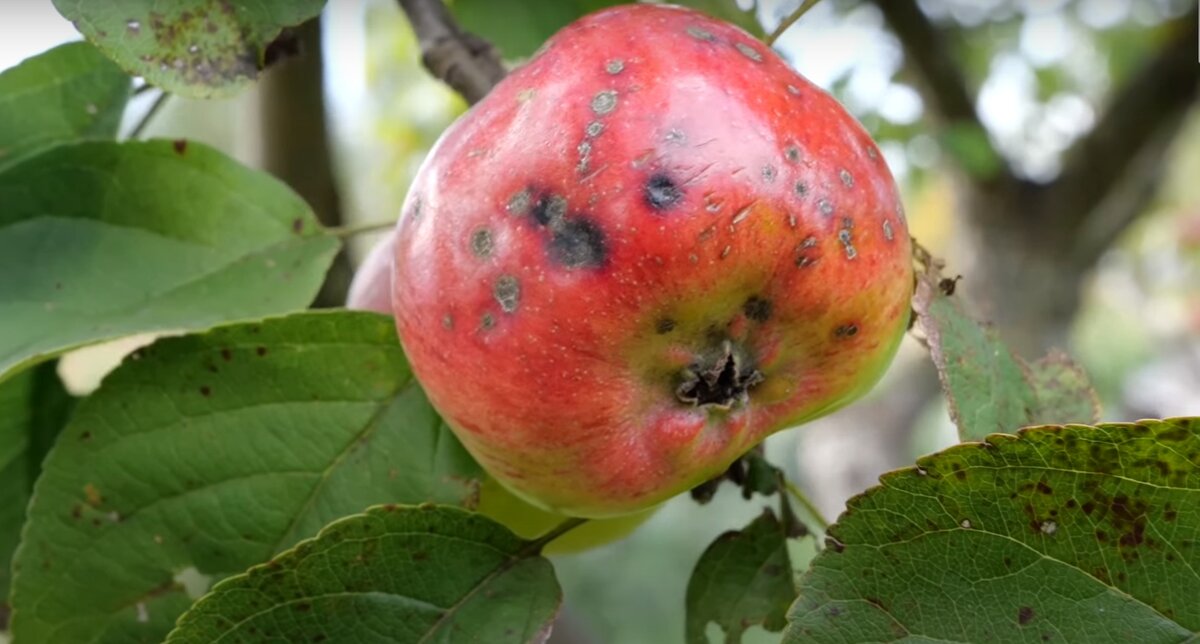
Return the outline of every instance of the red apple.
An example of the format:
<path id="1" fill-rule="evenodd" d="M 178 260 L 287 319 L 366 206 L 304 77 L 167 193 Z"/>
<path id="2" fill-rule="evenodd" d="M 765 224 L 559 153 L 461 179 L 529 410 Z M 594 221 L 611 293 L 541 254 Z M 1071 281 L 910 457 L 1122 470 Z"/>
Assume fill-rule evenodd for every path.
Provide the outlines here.
<path id="1" fill-rule="evenodd" d="M 740 29 L 697 12 L 676 7 L 630 4 L 592 14 L 565 28 L 446 132 L 421 168 L 398 222 L 392 300 L 401 341 L 432 402 L 476 459 L 507 488 L 545 509 L 585 517 L 615 516 L 649 507 L 723 472 L 730 463 L 771 433 L 831 412 L 864 394 L 888 366 L 907 325 L 913 279 L 908 234 L 894 180 L 869 135 L 834 99 L 802 78 L 767 47 Z"/>
<path id="2" fill-rule="evenodd" d="M 489 477 L 480 482 L 478 502 L 474 510 L 501 523 L 522 538 L 533 539 L 541 536 L 565 521 L 568 517 L 538 508 L 515 496 L 495 480 Z M 391 315 L 391 283 L 395 236 L 394 231 L 389 233 L 373 247 L 358 268 L 350 287 L 347 302 L 347 308 L 373 311 Z M 621 539 L 630 534 L 653 514 L 656 507 L 645 511 L 613 518 L 592 520 L 570 531 L 547 544 L 542 552 L 548 555 L 572 553 L 587 550 Z"/>

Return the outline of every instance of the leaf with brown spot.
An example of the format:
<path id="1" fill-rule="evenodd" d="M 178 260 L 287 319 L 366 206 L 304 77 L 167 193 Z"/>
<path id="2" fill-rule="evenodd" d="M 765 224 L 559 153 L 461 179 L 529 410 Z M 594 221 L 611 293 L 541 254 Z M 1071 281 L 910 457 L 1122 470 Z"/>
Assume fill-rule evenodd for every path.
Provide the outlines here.
<path id="1" fill-rule="evenodd" d="M 785 643 L 933 641 L 974 642 L 1036 642 L 1049 631 L 1070 642 L 1163 644 L 1187 641 L 1200 632 L 1200 417 L 1094 425 L 1044 426 L 990 436 L 985 444 L 966 443 L 918 460 L 917 466 L 883 475 L 878 486 L 852 499 L 828 535 L 841 546 L 820 553 L 802 579 L 798 598 L 789 611 Z"/>
<path id="2" fill-rule="evenodd" d="M 269 630 L 272 642 L 312 642 L 326 635 L 342 642 L 379 641 L 381 633 L 394 643 L 445 642 L 480 642 L 514 644 L 544 641 L 561 602 L 561 592 L 550 562 L 538 554 L 537 544 L 519 539 L 506 528 L 482 516 L 449 506 L 380 506 L 326 526 L 318 536 L 241 575 L 222 581 L 181 618 L 166 644 L 204 644 L 217 641 L 257 641 Z"/>
<path id="3" fill-rule="evenodd" d="M 943 281 L 939 268 L 932 264 L 919 274 L 913 306 L 924 334 L 961 440 L 980 440 L 989 434 L 1011 432 L 1028 425 L 1096 422 L 1099 418 L 1098 398 L 1085 372 L 1064 353 L 1055 351 L 1030 365 L 1013 353 L 994 330 L 978 323 L 966 312 L 960 295 L 949 293 L 941 285 Z"/>
<path id="4" fill-rule="evenodd" d="M 1060 351 L 1053 351 L 1047 355 L 1028 365 L 1028 377 L 1038 397 L 1038 403 L 1031 416 L 1029 424 L 1093 423 L 1099 421 L 1101 409 L 1098 395 L 1093 388 L 1086 372 L 1066 354 Z"/>
<path id="5" fill-rule="evenodd" d="M 202 575 L 221 576 L 261 562 L 315 533 L 325 524 L 383 502 L 467 503 L 472 499 L 480 470 L 431 407 L 411 373 L 389 315 L 326 310 L 222 327 L 208 332 L 159 340 L 107 376 L 98 390 L 80 403 L 39 477 L 15 563 L 13 631 L 16 641 L 68 644 L 129 641 L 128 632 L 139 633 L 135 641 L 161 641 L 192 600 L 172 579 L 180 570 L 193 569 Z M 137 604 L 144 604 L 148 621 L 139 621 Z M 214 359 L 222 362 L 216 375 L 206 367 Z"/>
<path id="6" fill-rule="evenodd" d="M 170 3 L 151 0 L 54 0 L 55 9 L 75 24 L 84 36 L 127 71 L 167 91 L 194 98 L 230 96 L 253 82 L 267 63 L 272 46 L 283 30 L 317 16 L 324 5 L 324 0 L 258 0 L 252 3 L 229 0 L 176 0 Z"/>

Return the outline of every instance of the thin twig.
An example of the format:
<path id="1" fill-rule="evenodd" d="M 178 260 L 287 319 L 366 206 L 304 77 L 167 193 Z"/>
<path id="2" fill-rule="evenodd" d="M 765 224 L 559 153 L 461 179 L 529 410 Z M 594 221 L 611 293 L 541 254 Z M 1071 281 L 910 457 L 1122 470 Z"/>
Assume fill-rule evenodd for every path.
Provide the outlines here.
<path id="1" fill-rule="evenodd" d="M 473 104 L 483 98 L 507 73 L 494 46 L 476 35 L 463 31 L 453 19 L 442 0 L 397 0 L 407 16 L 420 44 L 423 63 L 430 73 L 444 82 Z"/>
<path id="2" fill-rule="evenodd" d="M 783 478 L 784 485 L 789 494 L 803 507 L 811 520 L 815 523 L 822 533 L 827 532 L 830 524 L 829 523 L 811 500 L 791 481 Z"/>
<path id="3" fill-rule="evenodd" d="M 549 532 L 543 535 L 529 544 L 532 551 L 540 553 L 545 546 L 570 531 L 589 521 L 589 519 L 583 518 L 569 518 L 558 525 Z"/>
<path id="4" fill-rule="evenodd" d="M 769 46 L 773 46 L 778 39 L 795 23 L 813 7 L 821 1 L 819 0 L 803 0 L 799 7 L 781 21 L 774 31 L 765 38 L 765 43 Z"/>
<path id="5" fill-rule="evenodd" d="M 377 221 L 334 227 L 326 227 L 326 232 L 336 237 L 343 238 L 390 229 L 396 225 L 396 221 L 393 220 L 389 221 Z"/>
<path id="6" fill-rule="evenodd" d="M 171 96 L 168 92 L 163 91 L 159 95 L 130 132 L 127 139 L 134 140 L 139 138 L 152 120 Z"/>

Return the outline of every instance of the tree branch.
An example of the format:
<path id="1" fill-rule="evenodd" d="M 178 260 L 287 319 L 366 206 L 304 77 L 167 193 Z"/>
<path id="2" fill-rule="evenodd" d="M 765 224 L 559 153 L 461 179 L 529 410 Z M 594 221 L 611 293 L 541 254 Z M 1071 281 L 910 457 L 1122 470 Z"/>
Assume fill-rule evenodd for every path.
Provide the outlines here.
<path id="1" fill-rule="evenodd" d="M 1063 172 L 1049 188 L 1051 208 L 1068 228 L 1085 228 L 1077 253 L 1083 261 L 1093 259 L 1138 216 L 1155 193 L 1162 159 L 1200 93 L 1200 66 L 1195 59 L 1197 12 L 1195 6 L 1188 14 L 1164 27 L 1167 37 L 1163 46 L 1134 76 L 1118 89 L 1092 130 L 1075 144 L 1064 157 Z M 1127 187 L 1122 195 L 1109 195 L 1120 185 Z M 1121 196 L 1117 204 L 1109 205 L 1110 197 Z"/>
<path id="2" fill-rule="evenodd" d="M 497 52 L 491 44 L 476 35 L 461 30 L 450 14 L 442 0 L 397 0 L 407 16 L 418 39 L 422 53 L 422 62 L 430 73 L 444 82 L 473 104 L 483 98 L 506 74 Z"/>
<path id="3" fill-rule="evenodd" d="M 995 171 L 971 175 L 978 179 L 1011 179 L 1012 175 L 1002 155 L 992 147 L 987 137 L 987 130 L 982 123 L 975 108 L 974 99 L 962 71 L 955 63 L 955 57 L 949 49 L 943 32 L 931 22 L 914 0 L 873 0 L 904 49 L 907 62 L 920 81 L 921 90 L 935 115 L 943 121 L 946 127 L 970 133 L 972 145 L 987 145 L 989 156 L 995 160 Z"/>

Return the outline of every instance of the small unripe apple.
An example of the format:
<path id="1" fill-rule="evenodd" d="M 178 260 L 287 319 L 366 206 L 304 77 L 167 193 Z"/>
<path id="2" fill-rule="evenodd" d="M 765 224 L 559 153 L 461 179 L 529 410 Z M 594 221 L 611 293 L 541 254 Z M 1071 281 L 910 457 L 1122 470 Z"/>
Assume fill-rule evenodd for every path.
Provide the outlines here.
<path id="1" fill-rule="evenodd" d="M 568 517 L 536 507 L 514 495 L 492 478 L 486 477 L 480 483 L 478 502 L 474 510 L 501 523 L 522 538 L 533 539 L 541 536 L 568 519 Z M 355 273 L 349 290 L 347 308 L 372 311 L 391 315 L 391 276 L 395 234 L 392 230 L 372 248 Z M 624 538 L 649 518 L 657 508 L 618 517 L 590 521 L 570 531 L 546 545 L 542 552 L 549 555 L 572 553 L 590 549 Z"/>
<path id="2" fill-rule="evenodd" d="M 595 13 L 565 28 L 446 132 L 418 172 L 397 227 L 392 301 L 401 341 L 432 403 L 483 467 L 510 490 L 542 508 L 576 516 L 603 517 L 643 510 L 715 476 L 769 434 L 833 411 L 870 390 L 892 358 L 908 322 L 913 280 L 908 233 L 893 178 L 870 136 L 835 100 L 790 69 L 773 51 L 742 30 L 695 11 L 662 5 L 629 4 Z"/>

